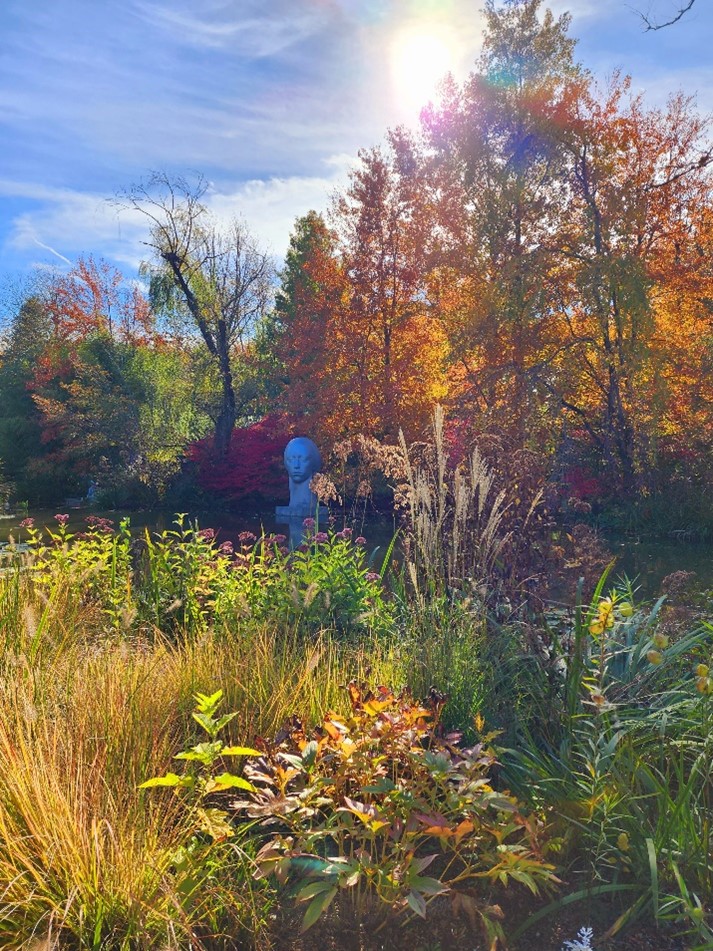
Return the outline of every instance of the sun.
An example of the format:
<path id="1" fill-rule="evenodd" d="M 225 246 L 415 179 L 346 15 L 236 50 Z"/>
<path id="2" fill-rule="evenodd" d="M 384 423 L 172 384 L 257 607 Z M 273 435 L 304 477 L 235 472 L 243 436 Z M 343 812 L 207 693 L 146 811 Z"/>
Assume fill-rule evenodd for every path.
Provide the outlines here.
<path id="1" fill-rule="evenodd" d="M 430 33 L 424 30 L 404 32 L 395 37 L 392 49 L 392 71 L 399 104 L 406 110 L 416 113 L 431 100 L 435 97 L 438 84 L 448 71 L 452 69 L 453 61 L 452 52 L 447 41 L 435 32 Z"/>

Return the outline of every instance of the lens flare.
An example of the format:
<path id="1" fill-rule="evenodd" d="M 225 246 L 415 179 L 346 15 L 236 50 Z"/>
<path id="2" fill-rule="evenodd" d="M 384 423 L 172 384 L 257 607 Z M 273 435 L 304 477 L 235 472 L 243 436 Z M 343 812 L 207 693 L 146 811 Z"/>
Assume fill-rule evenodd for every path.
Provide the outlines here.
<path id="1" fill-rule="evenodd" d="M 399 104 L 406 110 L 416 113 L 430 101 L 435 98 L 438 84 L 452 67 L 452 53 L 447 41 L 436 32 L 429 33 L 425 28 L 421 30 L 405 32 L 397 36 L 393 44 L 391 60 L 395 89 Z"/>

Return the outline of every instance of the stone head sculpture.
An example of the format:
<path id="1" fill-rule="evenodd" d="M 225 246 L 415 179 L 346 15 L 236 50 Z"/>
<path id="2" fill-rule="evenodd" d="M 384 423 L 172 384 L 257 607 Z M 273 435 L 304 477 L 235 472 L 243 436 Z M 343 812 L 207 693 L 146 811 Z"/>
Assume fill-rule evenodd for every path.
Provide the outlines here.
<path id="1" fill-rule="evenodd" d="M 313 515 L 318 503 L 315 495 L 310 488 L 310 480 L 321 469 L 321 456 L 315 443 L 307 437 L 295 437 L 287 445 L 284 452 L 284 461 L 289 477 L 290 500 L 288 508 L 298 514 Z"/>

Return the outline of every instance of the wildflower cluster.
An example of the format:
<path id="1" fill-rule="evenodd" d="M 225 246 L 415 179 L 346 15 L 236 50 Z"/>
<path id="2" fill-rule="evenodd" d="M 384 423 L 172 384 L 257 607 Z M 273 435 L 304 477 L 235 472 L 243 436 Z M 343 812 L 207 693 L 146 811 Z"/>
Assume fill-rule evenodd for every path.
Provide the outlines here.
<path id="1" fill-rule="evenodd" d="M 364 547 L 352 541 L 352 529 L 318 531 L 313 519 L 305 519 L 303 544 L 292 552 L 283 533 L 240 532 L 235 546 L 229 541 L 220 541 L 213 530 L 190 525 L 179 515 L 176 528 L 146 539 L 145 572 L 150 584 L 145 586 L 144 613 L 154 625 L 164 630 L 201 630 L 207 625 L 232 625 L 245 618 L 276 620 L 308 631 L 329 624 L 343 630 L 382 627 L 390 622 L 391 612 L 384 598 L 381 576 L 369 570 Z"/>

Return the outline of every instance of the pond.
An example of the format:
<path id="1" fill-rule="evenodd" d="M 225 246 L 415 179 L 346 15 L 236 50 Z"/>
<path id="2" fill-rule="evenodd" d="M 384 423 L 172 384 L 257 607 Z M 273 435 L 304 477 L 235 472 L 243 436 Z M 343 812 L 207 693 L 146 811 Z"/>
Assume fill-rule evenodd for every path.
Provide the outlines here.
<path id="1" fill-rule="evenodd" d="M 660 539 L 623 537 L 608 538 L 609 548 L 617 559 L 612 577 L 616 579 L 625 576 L 637 583 L 642 598 L 654 597 L 659 593 L 661 580 L 673 571 L 695 572 L 699 586 L 713 588 L 713 542 L 690 542 L 667 538 Z M 221 539 L 235 542 L 240 531 L 251 531 L 257 535 L 266 532 L 283 532 L 286 528 L 277 524 L 270 513 L 236 513 L 212 511 L 188 516 L 190 520 L 197 519 L 200 528 L 213 528 Z M 106 511 L 86 507 L 79 509 L 66 509 L 69 516 L 68 528 L 72 532 L 84 531 L 87 515 L 95 515 L 111 519 L 116 526 L 123 517 L 130 517 L 132 533 L 141 535 L 145 530 L 162 531 L 172 527 L 175 516 L 165 510 L 123 511 Z M 366 536 L 368 551 L 377 550 L 374 560 L 378 563 L 394 535 L 393 519 L 382 517 L 355 521 L 355 531 Z M 25 514 L 0 515 L 0 547 L 11 538 L 22 539 L 27 534 L 18 527 Z M 56 525 L 54 510 L 34 510 L 29 513 L 37 527 Z M 338 527 L 342 527 L 343 519 L 338 519 Z"/>

